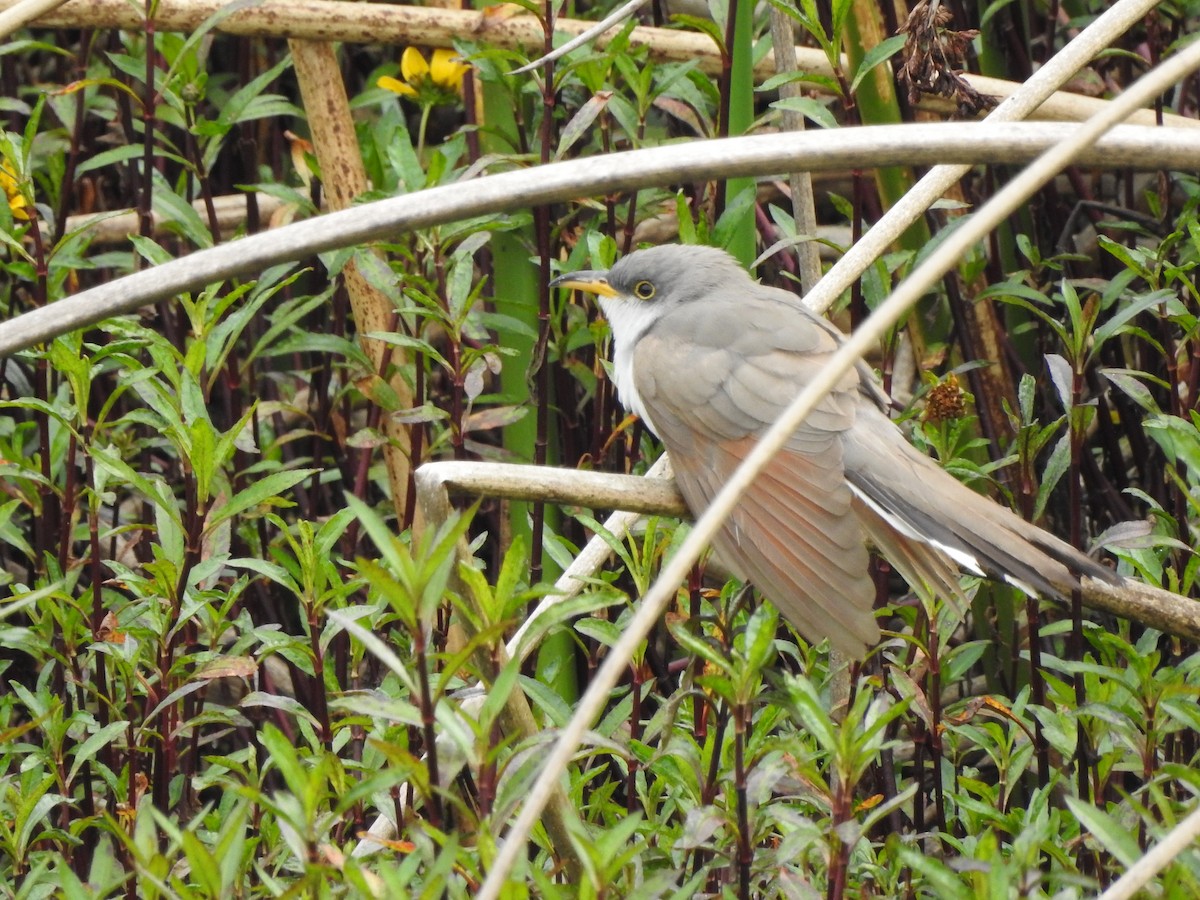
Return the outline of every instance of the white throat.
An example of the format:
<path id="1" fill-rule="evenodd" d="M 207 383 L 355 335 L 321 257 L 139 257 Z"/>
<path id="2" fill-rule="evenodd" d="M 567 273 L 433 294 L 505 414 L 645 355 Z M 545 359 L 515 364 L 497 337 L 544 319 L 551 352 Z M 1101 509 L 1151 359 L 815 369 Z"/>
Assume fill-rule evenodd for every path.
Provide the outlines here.
<path id="1" fill-rule="evenodd" d="M 658 317 L 656 307 L 651 304 L 630 299 L 613 298 L 600 296 L 599 303 L 610 326 L 613 339 L 613 378 L 620 400 L 627 410 L 638 415 L 649 428 L 657 434 L 657 430 L 648 415 L 636 387 L 633 369 L 633 357 L 636 344 Z"/>

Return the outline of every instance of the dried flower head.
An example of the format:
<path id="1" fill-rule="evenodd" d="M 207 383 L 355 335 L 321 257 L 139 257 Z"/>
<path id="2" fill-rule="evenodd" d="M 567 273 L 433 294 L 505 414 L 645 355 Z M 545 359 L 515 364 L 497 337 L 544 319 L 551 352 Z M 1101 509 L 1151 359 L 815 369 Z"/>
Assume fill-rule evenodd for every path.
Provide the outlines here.
<path id="1" fill-rule="evenodd" d="M 926 404 L 922 417 L 924 421 L 934 423 L 961 418 L 965 413 L 964 393 L 955 374 L 951 373 L 944 380 L 931 388 L 927 396 Z"/>

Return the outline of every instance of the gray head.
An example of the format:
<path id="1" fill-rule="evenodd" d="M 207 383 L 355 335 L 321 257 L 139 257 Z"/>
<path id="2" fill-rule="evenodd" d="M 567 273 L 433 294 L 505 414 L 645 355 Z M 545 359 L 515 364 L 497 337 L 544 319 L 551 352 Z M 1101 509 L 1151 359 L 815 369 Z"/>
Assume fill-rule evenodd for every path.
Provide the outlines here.
<path id="1" fill-rule="evenodd" d="M 633 252 L 618 261 L 608 273 L 608 283 L 619 295 L 656 303 L 679 302 L 709 293 L 726 285 L 744 287 L 749 278 L 746 272 L 733 257 L 723 250 L 714 247 L 683 245 L 663 245 Z"/>
<path id="2" fill-rule="evenodd" d="M 664 245 L 635 251 L 625 256 L 608 271 L 587 270 L 563 275 L 555 279 L 550 286 L 572 287 L 596 294 L 608 313 L 612 300 L 626 300 L 636 305 L 651 304 L 660 307 L 703 295 L 727 285 L 744 287 L 749 277 L 733 257 L 723 250 L 707 246 Z"/>
<path id="3" fill-rule="evenodd" d="M 587 270 L 564 274 L 553 280 L 550 286 L 575 288 L 595 295 L 610 325 L 613 338 L 613 377 L 623 402 L 632 411 L 640 415 L 655 430 L 638 393 L 632 369 L 633 346 L 668 312 L 698 297 L 710 296 L 714 291 L 744 292 L 752 283 L 746 271 L 724 250 L 701 246 L 664 245 L 629 253 L 608 270 Z"/>

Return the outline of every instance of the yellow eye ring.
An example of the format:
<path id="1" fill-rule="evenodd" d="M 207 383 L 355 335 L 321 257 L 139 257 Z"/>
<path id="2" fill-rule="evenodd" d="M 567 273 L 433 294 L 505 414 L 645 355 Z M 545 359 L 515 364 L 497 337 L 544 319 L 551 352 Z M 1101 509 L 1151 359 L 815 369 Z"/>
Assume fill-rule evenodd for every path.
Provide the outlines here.
<path id="1" fill-rule="evenodd" d="M 633 292 L 636 297 L 642 300 L 649 300 L 655 296 L 656 290 L 652 282 L 644 280 L 638 282 L 634 285 Z"/>

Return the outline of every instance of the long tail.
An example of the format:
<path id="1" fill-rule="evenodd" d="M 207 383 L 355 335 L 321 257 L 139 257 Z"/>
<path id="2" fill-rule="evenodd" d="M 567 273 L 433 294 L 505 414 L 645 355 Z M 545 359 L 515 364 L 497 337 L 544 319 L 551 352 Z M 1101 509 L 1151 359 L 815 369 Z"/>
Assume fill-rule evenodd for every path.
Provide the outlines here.
<path id="1" fill-rule="evenodd" d="M 880 521 L 898 535 L 893 541 L 908 558 L 892 560 L 907 578 L 906 565 L 936 589 L 944 587 L 945 567 L 911 546 L 914 541 L 929 545 L 968 571 L 1007 582 L 1029 593 L 1044 593 L 1062 597 L 1085 574 L 1114 584 L 1120 581 L 1114 572 L 1083 554 L 1064 541 L 1027 522 L 1009 510 L 968 488 L 906 442 L 881 412 L 863 408 L 846 449 L 846 474 L 859 501 L 871 511 L 863 519 L 864 528 L 887 555 L 888 549 L 879 538 Z"/>

